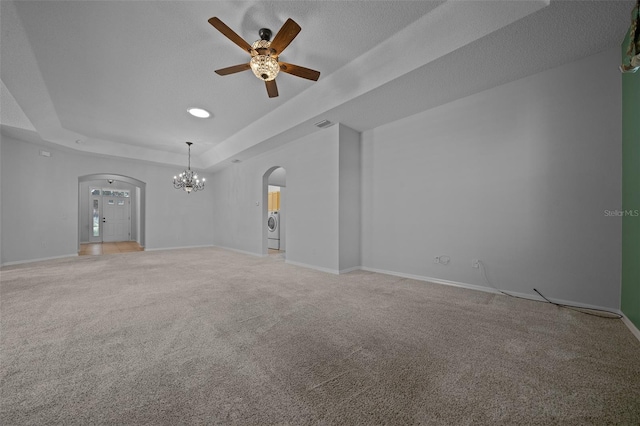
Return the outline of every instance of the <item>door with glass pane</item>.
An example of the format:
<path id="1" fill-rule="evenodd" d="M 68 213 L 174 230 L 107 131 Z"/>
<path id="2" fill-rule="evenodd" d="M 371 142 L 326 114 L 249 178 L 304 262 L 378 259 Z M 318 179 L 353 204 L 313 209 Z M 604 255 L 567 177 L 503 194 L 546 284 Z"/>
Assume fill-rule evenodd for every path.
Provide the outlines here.
<path id="1" fill-rule="evenodd" d="M 103 197 L 102 203 L 103 213 L 103 242 L 128 241 L 130 233 L 130 200 L 128 199 L 112 196 Z"/>
<path id="2" fill-rule="evenodd" d="M 103 242 L 129 241 L 131 236 L 131 215 L 130 192 L 127 190 L 115 190 L 103 188 L 90 188 L 90 198 L 89 241 L 94 243 Z"/>

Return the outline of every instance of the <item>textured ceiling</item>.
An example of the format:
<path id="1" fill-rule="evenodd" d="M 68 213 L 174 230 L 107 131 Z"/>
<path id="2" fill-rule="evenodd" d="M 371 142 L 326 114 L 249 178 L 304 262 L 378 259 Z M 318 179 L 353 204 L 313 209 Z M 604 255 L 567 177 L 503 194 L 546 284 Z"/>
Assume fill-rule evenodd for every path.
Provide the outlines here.
<path id="1" fill-rule="evenodd" d="M 18 105 L 17 102 L 13 96 L 8 90 L 2 81 L 0 81 L 0 109 L 2 120 L 2 125 L 10 126 L 11 127 L 35 132 L 36 129 L 22 110 Z"/>
<path id="2" fill-rule="evenodd" d="M 361 131 L 542 70 L 621 44 L 634 0 L 616 2 L 536 1 L 501 2 L 491 1 L 295 1 L 208 2 L 202 1 L 125 2 L 97 1 L 0 1 L 2 108 L 1 120 L 5 134 L 19 129 L 21 137 L 42 140 L 83 151 L 179 165 L 184 163 L 184 141 L 194 141 L 194 166 L 213 170 L 229 165 L 232 158 L 244 159 L 318 129 L 312 123 L 324 117 Z M 323 73 L 316 83 L 285 74 L 278 75 L 279 98 L 268 99 L 263 83 L 247 72 L 221 77 L 212 70 L 249 61 L 249 56 L 206 22 L 216 15 L 248 42 L 256 40 L 258 28 L 269 27 L 275 33 L 289 16 L 298 22 L 303 30 L 280 57 L 285 61 L 315 69 Z M 213 112 L 213 118 L 198 120 L 185 113 L 188 106 L 201 106 Z"/>

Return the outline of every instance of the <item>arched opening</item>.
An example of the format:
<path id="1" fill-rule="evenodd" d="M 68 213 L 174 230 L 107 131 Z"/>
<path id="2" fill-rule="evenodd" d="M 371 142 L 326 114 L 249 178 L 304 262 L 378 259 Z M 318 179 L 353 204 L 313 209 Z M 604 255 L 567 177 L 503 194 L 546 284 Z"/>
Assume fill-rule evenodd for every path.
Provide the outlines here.
<path id="1" fill-rule="evenodd" d="M 78 177 L 78 238 L 77 247 L 79 252 L 81 244 L 123 241 L 135 241 L 143 249 L 145 245 L 145 211 L 146 183 L 131 177 L 115 174 L 102 173 L 83 176 Z"/>
<path id="2" fill-rule="evenodd" d="M 263 176 L 262 204 L 263 232 L 262 255 L 277 255 L 284 258 L 287 249 L 286 238 L 286 220 L 287 216 L 286 199 L 286 170 L 280 166 L 275 166 L 268 169 Z"/>

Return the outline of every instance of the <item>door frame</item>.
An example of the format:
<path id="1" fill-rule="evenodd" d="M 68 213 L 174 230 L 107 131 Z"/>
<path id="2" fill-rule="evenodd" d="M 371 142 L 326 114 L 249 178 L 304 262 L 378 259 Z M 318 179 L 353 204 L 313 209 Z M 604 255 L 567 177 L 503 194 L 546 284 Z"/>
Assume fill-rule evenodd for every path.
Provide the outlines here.
<path id="1" fill-rule="evenodd" d="M 262 237 L 262 248 L 261 252 L 262 256 L 268 256 L 268 236 L 269 232 L 267 222 L 269 213 L 268 210 L 268 195 L 269 179 L 274 170 L 282 168 L 284 169 L 286 174 L 286 168 L 280 165 L 269 167 L 262 177 L 262 191 L 261 198 L 262 206 L 260 210 Z M 280 242 L 282 246 L 282 240 L 286 238 L 286 233 L 284 236 L 280 233 Z M 281 217 L 279 212 L 278 219 L 278 226 L 282 226 L 280 221 Z M 285 242 L 285 250 L 289 249 Z"/>
<path id="2" fill-rule="evenodd" d="M 141 247 L 145 248 L 146 234 L 145 230 L 146 228 L 146 183 L 134 178 L 117 174 L 102 173 L 98 174 L 92 174 L 78 177 L 78 224 L 77 249 L 79 252 L 80 248 L 81 222 L 80 218 L 82 213 L 81 206 L 81 182 L 100 180 L 113 180 L 125 182 L 139 189 L 139 197 L 138 199 L 140 220 L 138 224 L 138 228 L 139 242 Z"/>

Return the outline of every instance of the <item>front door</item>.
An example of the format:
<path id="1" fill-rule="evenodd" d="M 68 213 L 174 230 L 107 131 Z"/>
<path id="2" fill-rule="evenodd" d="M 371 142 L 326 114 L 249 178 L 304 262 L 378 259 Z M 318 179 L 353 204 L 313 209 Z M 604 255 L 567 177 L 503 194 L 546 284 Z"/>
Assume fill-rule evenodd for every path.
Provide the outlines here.
<path id="1" fill-rule="evenodd" d="M 93 243 L 106 242 L 127 241 L 131 241 L 131 215 L 130 192 L 127 190 L 116 190 L 104 188 L 90 188 L 89 229 L 89 242 Z"/>
<path id="2" fill-rule="evenodd" d="M 130 200 L 126 198 L 111 196 L 103 196 L 102 204 L 103 212 L 103 242 L 127 241 L 130 240 Z"/>

